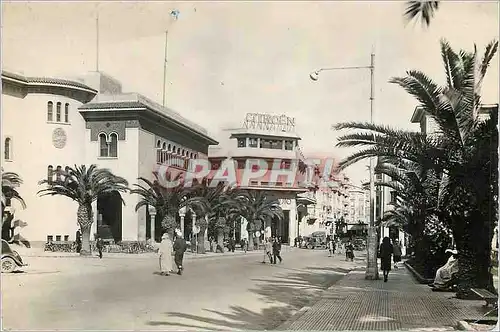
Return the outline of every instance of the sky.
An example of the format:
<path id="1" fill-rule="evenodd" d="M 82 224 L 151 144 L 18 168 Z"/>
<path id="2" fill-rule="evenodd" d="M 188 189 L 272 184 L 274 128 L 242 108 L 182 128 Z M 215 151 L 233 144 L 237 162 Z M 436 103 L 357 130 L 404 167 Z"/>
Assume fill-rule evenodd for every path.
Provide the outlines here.
<path id="1" fill-rule="evenodd" d="M 417 102 L 401 88 L 388 82 L 391 77 L 404 77 L 406 70 L 419 69 L 439 83 L 443 83 L 444 77 L 439 41 L 446 38 L 454 49 L 473 50 L 475 43 L 480 53 L 491 40 L 499 38 L 498 2 L 443 1 L 430 26 L 426 28 L 417 22 L 407 24 L 403 17 L 404 1 L 301 1 L 260 2 L 256 1 L 198 2 L 132 2 L 14 2 L 2 1 L 2 68 L 33 76 L 73 77 L 96 69 L 96 13 L 99 12 L 99 69 L 122 82 L 124 91 L 140 93 L 160 103 L 162 99 L 165 32 L 168 28 L 167 106 L 206 128 L 212 136 L 222 140 L 223 128 L 241 127 L 246 113 L 285 114 L 296 119 L 296 131 L 302 137 L 301 146 L 305 154 L 322 154 L 341 159 L 353 151 L 335 147 L 337 132 L 330 130 L 333 123 L 348 121 L 370 121 L 370 74 L 368 70 L 323 72 L 317 82 L 309 79 L 309 73 L 321 67 L 369 66 L 371 51 L 375 52 L 375 122 L 405 129 L 418 130 L 418 126 L 409 122 Z M 483 103 L 499 103 L 499 58 L 497 54 L 483 85 Z M 359 165 L 345 171 L 356 182 L 367 178 L 366 166 Z M 175 9 L 180 12 L 178 20 L 173 21 L 168 14 Z"/>

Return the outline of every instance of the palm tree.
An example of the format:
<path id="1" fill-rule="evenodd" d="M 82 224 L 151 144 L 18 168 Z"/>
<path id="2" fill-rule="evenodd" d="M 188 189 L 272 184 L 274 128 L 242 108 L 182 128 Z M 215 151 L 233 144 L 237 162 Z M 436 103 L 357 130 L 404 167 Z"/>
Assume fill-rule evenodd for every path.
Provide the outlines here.
<path id="1" fill-rule="evenodd" d="M 427 26 L 430 26 L 430 21 L 433 17 L 436 11 L 439 9 L 440 1 L 421 1 L 416 0 L 416 1 L 406 1 L 406 7 L 404 15 L 407 21 L 411 21 L 416 18 L 420 16 L 421 22 Z"/>
<path id="2" fill-rule="evenodd" d="M 37 192 L 41 196 L 53 196 L 57 195 L 67 197 L 78 203 L 77 220 L 82 232 L 82 249 L 80 253 L 81 256 L 91 255 L 90 242 L 90 235 L 93 218 L 92 203 L 97 200 L 100 196 L 114 192 L 123 193 L 128 192 L 128 183 L 124 178 L 114 175 L 110 170 L 101 168 L 94 164 L 88 167 L 84 165 L 79 166 L 75 165 L 74 168 L 69 167 L 63 174 L 64 179 L 52 182 L 45 179 L 39 182 L 40 185 L 45 185 L 48 187 Z M 125 204 L 121 196 L 122 204 Z"/>
<path id="3" fill-rule="evenodd" d="M 438 200 L 436 214 L 452 228 L 458 251 L 462 254 L 459 260 L 460 270 L 459 275 L 461 285 L 457 297 L 467 297 L 471 287 L 487 288 L 494 291 L 490 270 L 490 261 L 491 241 L 496 220 L 497 173 L 492 171 L 498 163 L 496 147 L 498 143 L 498 133 L 496 127 L 498 109 L 490 114 L 490 118 L 484 121 L 479 117 L 480 105 L 480 87 L 489 65 L 499 46 L 497 40 L 488 44 L 483 57 L 479 58 L 476 48 L 471 52 L 464 51 L 454 52 L 446 41 L 441 41 L 441 54 L 444 63 L 446 82 L 445 86 L 439 86 L 423 73 L 418 71 L 408 71 L 406 77 L 394 78 L 390 81 L 399 85 L 418 100 L 422 109 L 437 125 L 439 131 L 432 135 L 396 130 L 382 126 L 359 123 L 346 123 L 337 125 L 338 130 L 346 128 L 369 131 L 346 135 L 340 138 L 339 146 L 368 146 L 368 148 L 357 152 L 340 162 L 340 168 L 344 168 L 360 160 L 375 156 L 382 156 L 401 161 L 417 163 L 424 173 L 431 171 L 439 179 Z"/>
<path id="4" fill-rule="evenodd" d="M 198 253 L 205 253 L 205 231 L 208 227 L 208 223 L 218 217 L 217 214 L 221 215 L 223 214 L 217 213 L 221 208 L 229 204 L 228 198 L 225 194 L 227 189 L 223 183 L 218 183 L 216 187 L 211 187 L 208 179 L 206 177 L 200 181 L 196 181 L 191 189 L 187 194 L 188 198 L 185 205 L 189 207 L 196 213 L 196 224 L 200 229 L 197 238 Z"/>
<path id="5" fill-rule="evenodd" d="M 156 218 L 161 220 L 162 229 L 166 232 L 173 238 L 175 229 L 178 225 L 176 219 L 180 209 L 186 205 L 187 197 L 187 192 L 183 185 L 181 184 L 171 188 L 162 185 L 158 173 L 153 173 L 155 178 L 153 181 L 143 177 L 137 179 L 145 183 L 145 185 L 139 184 L 134 184 L 135 188 L 131 190 L 131 193 L 142 197 L 134 209 L 137 211 L 144 206 L 151 206 L 155 207 L 157 214 Z M 174 178 L 171 173 L 166 173 L 166 181 L 175 181 L 180 179 L 180 175 Z M 160 233 L 157 237 L 161 237 Z"/>
<path id="6" fill-rule="evenodd" d="M 281 220 L 285 217 L 277 199 L 270 199 L 266 193 L 262 191 L 243 191 L 237 198 L 243 205 L 243 209 L 242 214 L 248 222 L 247 229 L 249 236 L 250 248 L 255 242 L 254 235 L 256 231 L 260 231 L 265 227 L 266 223 L 271 221 L 272 219 L 277 218 Z"/>
<path id="7" fill-rule="evenodd" d="M 4 212 L 7 202 L 13 199 L 17 200 L 23 208 L 26 208 L 26 205 L 23 199 L 17 190 L 18 187 L 22 184 L 22 180 L 18 174 L 13 172 L 5 172 L 2 166 L 1 172 L 2 170 L 1 178 L 2 176 L 2 194 L 1 198 L 2 220 L 2 226 L 3 224 Z"/>

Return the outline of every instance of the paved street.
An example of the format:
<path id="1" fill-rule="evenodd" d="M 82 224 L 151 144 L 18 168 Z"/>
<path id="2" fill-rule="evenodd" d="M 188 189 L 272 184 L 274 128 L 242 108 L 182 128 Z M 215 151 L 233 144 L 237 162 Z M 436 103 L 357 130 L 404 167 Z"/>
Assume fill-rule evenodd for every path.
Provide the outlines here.
<path id="1" fill-rule="evenodd" d="M 340 255 L 330 259 L 325 251 L 319 251 L 291 249 L 284 253 L 284 263 L 276 265 L 262 264 L 262 254 L 253 254 L 186 260 L 185 275 L 160 276 L 154 273 L 157 269 L 157 260 L 153 258 L 105 259 L 85 258 L 50 258 L 30 257 L 27 273 L 2 275 L 3 327 L 9 329 L 153 329 L 163 330 L 236 329 L 271 329 L 280 325 L 299 309 L 308 304 L 321 291 L 340 279 L 349 269 L 364 265 L 363 261 L 345 262 Z"/>

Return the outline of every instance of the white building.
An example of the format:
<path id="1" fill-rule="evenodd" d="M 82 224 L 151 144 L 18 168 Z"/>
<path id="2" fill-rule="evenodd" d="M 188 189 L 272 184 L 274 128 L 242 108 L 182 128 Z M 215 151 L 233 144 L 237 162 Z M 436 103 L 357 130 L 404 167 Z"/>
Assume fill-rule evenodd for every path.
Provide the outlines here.
<path id="1" fill-rule="evenodd" d="M 34 244 L 49 241 L 73 241 L 78 227 L 76 216 L 77 204 L 66 197 L 40 197 L 36 194 L 41 188 L 37 183 L 43 179 L 57 180 L 67 166 L 96 164 L 102 168 L 108 168 L 114 173 L 125 178 L 131 186 L 138 182 L 137 177 L 152 178 L 159 164 L 168 164 L 180 169 L 185 169 L 187 160 L 194 158 L 206 158 L 209 144 L 217 144 L 203 128 L 184 118 L 179 114 L 154 102 L 139 94 L 122 92 L 121 84 L 109 76 L 98 72 L 90 73 L 78 81 L 41 77 L 30 77 L 2 71 L 2 128 L 3 150 L 1 162 L 4 170 L 18 173 L 23 180 L 19 190 L 28 207 L 24 210 L 14 202 L 15 218 L 25 221 L 27 225 L 22 231 L 22 235 Z M 108 234 L 114 241 L 142 241 L 150 237 L 152 227 L 158 230 L 155 235 L 161 236 L 159 222 L 152 226 L 146 207 L 135 212 L 135 207 L 140 198 L 136 195 L 122 194 L 125 205 L 121 204 L 118 193 L 97 199 L 93 206 L 94 218 L 92 235 L 97 232 Z"/>

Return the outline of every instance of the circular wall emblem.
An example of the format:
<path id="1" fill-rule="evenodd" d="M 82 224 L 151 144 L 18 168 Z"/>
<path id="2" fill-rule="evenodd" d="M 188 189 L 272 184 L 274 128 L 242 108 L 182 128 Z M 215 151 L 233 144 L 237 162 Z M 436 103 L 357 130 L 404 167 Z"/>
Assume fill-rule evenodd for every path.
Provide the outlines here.
<path id="1" fill-rule="evenodd" d="M 61 149 L 62 147 L 63 149 L 66 144 L 67 140 L 67 136 L 65 132 L 62 128 L 55 128 L 52 135 L 52 140 L 54 147 Z"/>

